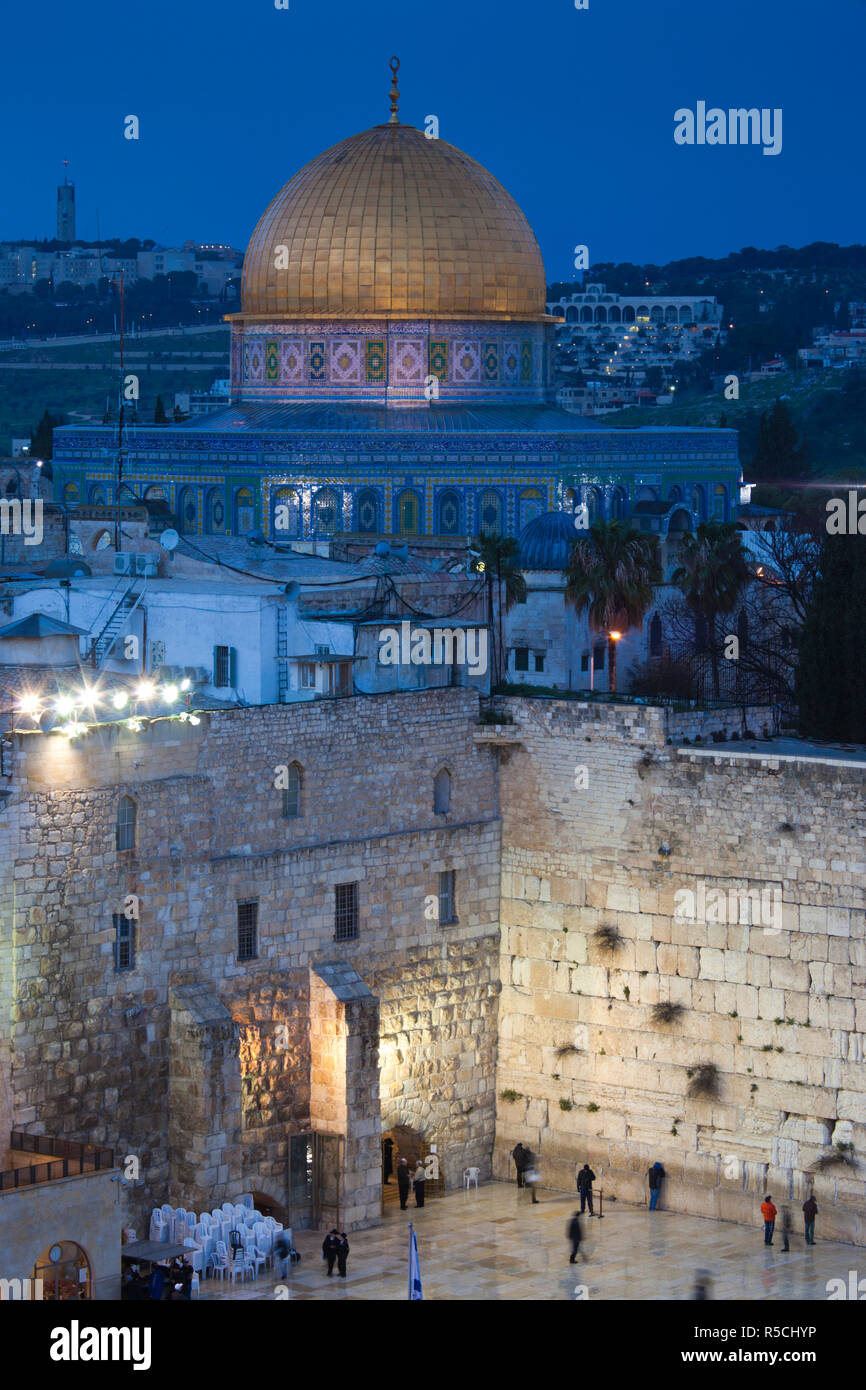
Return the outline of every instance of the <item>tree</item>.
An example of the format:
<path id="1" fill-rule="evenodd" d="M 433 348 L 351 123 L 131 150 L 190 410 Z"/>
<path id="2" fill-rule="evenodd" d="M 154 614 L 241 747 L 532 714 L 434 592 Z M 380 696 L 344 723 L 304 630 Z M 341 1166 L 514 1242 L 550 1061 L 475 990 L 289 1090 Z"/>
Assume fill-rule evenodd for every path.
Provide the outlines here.
<path id="1" fill-rule="evenodd" d="M 565 601 L 573 606 L 578 614 L 586 613 L 592 631 L 607 634 L 609 662 L 609 690 L 616 692 L 616 639 L 610 636 L 612 630 L 623 634 L 631 628 L 641 626 L 654 597 L 653 586 L 661 581 L 662 575 L 657 535 L 634 530 L 627 522 L 618 520 L 598 520 L 575 544 L 566 573 Z"/>
<path id="2" fill-rule="evenodd" d="M 823 540 L 819 573 L 800 639 L 796 687 L 801 732 L 809 737 L 857 742 L 866 741 L 866 646 L 863 642 L 860 598 L 866 585 L 866 549 L 862 537 L 855 535 L 826 535 Z"/>
<path id="3" fill-rule="evenodd" d="M 502 656 L 502 629 L 503 611 L 508 611 L 514 603 L 525 600 L 526 584 L 518 565 L 518 540 L 499 534 L 487 534 L 480 537 L 473 542 L 473 548 L 479 552 L 480 558 L 476 563 L 477 572 L 483 573 L 487 592 L 487 612 L 493 650 L 493 685 L 499 684 L 504 674 Z M 494 623 L 494 584 L 496 589 L 498 612 L 498 621 Z"/>
<path id="4" fill-rule="evenodd" d="M 657 393 L 663 389 L 664 379 L 662 368 L 657 365 L 653 365 L 646 368 L 644 379 L 644 387 Z"/>
<path id="5" fill-rule="evenodd" d="M 31 439 L 30 456 L 34 459 L 51 460 L 53 453 L 53 432 L 56 427 L 66 423 L 65 418 L 61 415 L 54 415 L 46 408 L 36 429 L 31 431 Z"/>
<path id="6" fill-rule="evenodd" d="M 705 522 L 698 525 L 697 533 L 684 535 L 680 543 L 681 563 L 672 575 L 672 582 L 680 589 L 688 606 L 694 614 L 705 622 L 708 645 L 712 663 L 714 695 L 717 700 L 720 695 L 718 634 L 716 628 L 718 617 L 731 612 L 736 606 L 743 590 L 752 577 L 736 523 Z"/>
<path id="7" fill-rule="evenodd" d="M 759 424 L 755 455 L 752 464 L 753 473 L 759 479 L 784 481 L 803 477 L 808 471 L 805 445 L 798 443 L 797 429 L 786 404 L 781 399 L 777 399 L 770 414 L 762 413 Z"/>
<path id="8" fill-rule="evenodd" d="M 154 412 L 154 423 L 159 424 L 168 424 L 168 418 L 163 401 L 162 396 L 158 394 Z"/>

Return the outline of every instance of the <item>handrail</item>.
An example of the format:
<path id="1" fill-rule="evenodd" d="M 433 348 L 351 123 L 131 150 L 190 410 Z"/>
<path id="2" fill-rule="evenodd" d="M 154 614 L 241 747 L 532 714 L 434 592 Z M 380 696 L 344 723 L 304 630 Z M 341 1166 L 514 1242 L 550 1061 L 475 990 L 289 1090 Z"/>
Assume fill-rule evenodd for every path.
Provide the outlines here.
<path id="1" fill-rule="evenodd" d="M 118 577 L 116 582 L 97 615 L 92 626 L 95 627 L 100 621 L 103 613 L 114 603 L 113 607 L 103 627 L 96 638 L 91 641 L 98 641 L 105 628 L 111 620 L 117 608 L 138 576 L 123 575 Z M 114 602 L 115 595 L 120 587 L 125 589 L 120 599 Z"/>
<path id="2" fill-rule="evenodd" d="M 94 640 L 92 648 L 94 659 L 94 665 L 96 665 L 96 646 L 121 607 L 124 600 L 128 595 L 131 584 L 119 602 L 114 612 L 98 637 Z M 145 595 L 147 584 L 147 576 L 136 576 L 136 579 L 143 578 L 143 584 L 141 590 L 136 597 L 135 601 L 127 611 L 127 617 L 131 617 L 138 607 Z M 120 629 L 114 635 L 103 653 L 97 669 L 101 667 L 108 658 L 120 634 Z"/>
<path id="3" fill-rule="evenodd" d="M 115 1166 L 114 1150 L 106 1146 L 94 1146 L 42 1136 L 35 1136 L 12 1130 L 10 1137 L 10 1148 L 19 1152 L 52 1155 L 46 1162 L 27 1164 L 0 1172 L 0 1192 L 91 1172 L 107 1170 Z"/>

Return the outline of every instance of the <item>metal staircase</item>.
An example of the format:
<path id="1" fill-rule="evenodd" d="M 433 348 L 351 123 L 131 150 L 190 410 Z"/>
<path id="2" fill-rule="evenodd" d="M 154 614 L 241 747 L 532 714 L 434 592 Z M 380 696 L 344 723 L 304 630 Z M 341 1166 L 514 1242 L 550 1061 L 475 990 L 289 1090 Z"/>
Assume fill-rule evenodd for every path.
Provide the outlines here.
<path id="1" fill-rule="evenodd" d="M 126 627 L 129 618 L 142 602 L 147 586 L 146 577 L 138 594 L 131 593 L 140 577 L 125 578 L 113 590 L 93 626 L 97 628 L 106 611 L 110 610 L 107 619 L 92 642 L 90 652 L 90 661 L 95 670 L 101 669 L 111 652 L 118 638 Z"/>
<path id="2" fill-rule="evenodd" d="M 285 604 L 281 603 L 277 610 L 277 647 L 276 652 L 278 692 L 278 702 L 283 704 L 289 689 L 287 614 Z"/>

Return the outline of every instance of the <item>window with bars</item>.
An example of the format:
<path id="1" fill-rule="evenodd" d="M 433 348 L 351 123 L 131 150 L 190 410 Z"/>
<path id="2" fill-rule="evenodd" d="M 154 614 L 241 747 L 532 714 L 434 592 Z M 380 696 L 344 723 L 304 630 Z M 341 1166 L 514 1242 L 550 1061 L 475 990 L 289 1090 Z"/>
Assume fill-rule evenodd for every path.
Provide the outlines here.
<path id="1" fill-rule="evenodd" d="M 515 669 L 519 671 L 529 671 L 529 647 L 517 647 L 515 650 Z"/>
<path id="2" fill-rule="evenodd" d="M 535 671 L 538 672 L 544 672 L 545 666 L 545 653 L 535 653 L 534 659 Z"/>
<path id="3" fill-rule="evenodd" d="M 213 686 L 219 688 L 229 687 L 234 689 L 237 685 L 237 656 L 235 647 L 216 645 L 213 650 Z"/>
<path id="4" fill-rule="evenodd" d="M 352 883 L 335 885 L 335 940 L 339 942 L 358 938 L 358 885 L 356 881 Z"/>
<path id="5" fill-rule="evenodd" d="M 237 903 L 237 956 L 239 961 L 255 959 L 258 955 L 257 931 L 258 927 L 258 900 Z"/>
<path id="6" fill-rule="evenodd" d="M 299 764 L 292 762 L 287 769 L 287 784 L 282 793 L 282 814 L 284 818 L 293 818 L 301 815 L 301 776 Z"/>
<path id="7" fill-rule="evenodd" d="M 118 804 L 116 824 L 116 851 L 131 851 L 135 849 L 137 811 L 135 803 L 132 798 L 125 796 L 120 799 Z"/>
<path id="8" fill-rule="evenodd" d="M 456 905 L 456 874 L 454 869 L 439 872 L 439 919 L 440 925 L 452 924 L 457 922 Z"/>
<path id="9" fill-rule="evenodd" d="M 134 919 L 130 919 L 121 913 L 114 913 L 112 917 L 114 933 L 113 951 L 114 959 L 114 968 L 116 972 L 124 971 L 133 969 L 135 965 L 135 931 L 136 923 Z"/>

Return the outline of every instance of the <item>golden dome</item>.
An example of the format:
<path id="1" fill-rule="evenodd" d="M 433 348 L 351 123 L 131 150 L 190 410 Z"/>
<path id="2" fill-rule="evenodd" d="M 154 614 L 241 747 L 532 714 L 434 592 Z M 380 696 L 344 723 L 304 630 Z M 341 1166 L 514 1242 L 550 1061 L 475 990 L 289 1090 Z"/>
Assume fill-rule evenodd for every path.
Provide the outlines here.
<path id="1" fill-rule="evenodd" d="M 244 263 L 242 289 L 243 317 L 341 318 L 436 318 L 544 320 L 546 285 L 541 253 L 527 220 L 511 196 L 483 167 L 453 146 L 404 124 L 381 125 L 336 144 L 300 170 L 271 202 L 253 232 Z"/>

